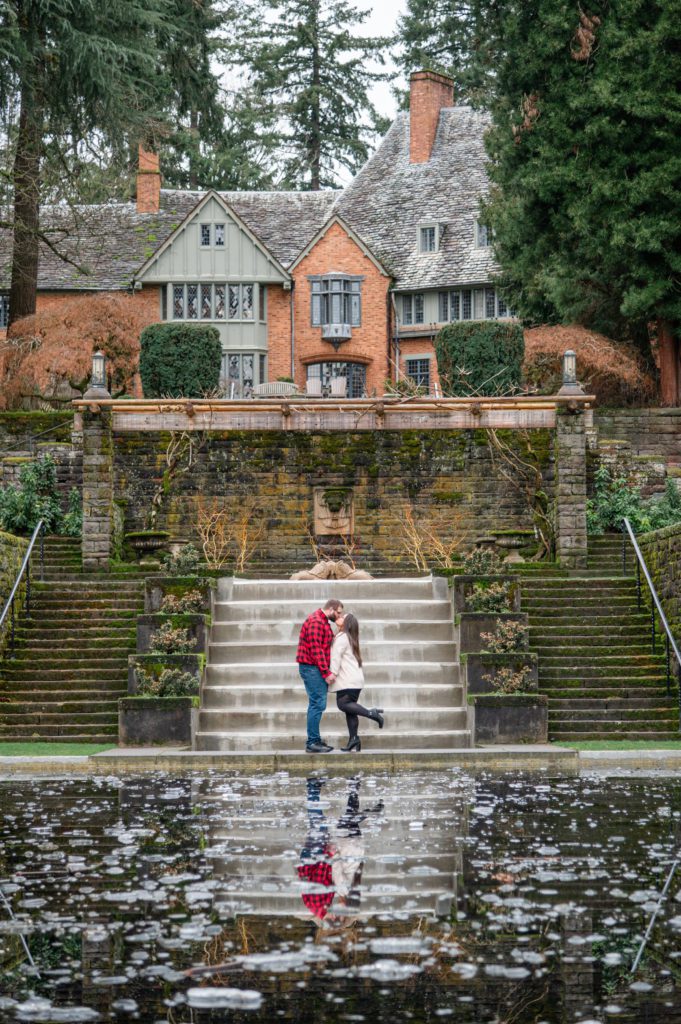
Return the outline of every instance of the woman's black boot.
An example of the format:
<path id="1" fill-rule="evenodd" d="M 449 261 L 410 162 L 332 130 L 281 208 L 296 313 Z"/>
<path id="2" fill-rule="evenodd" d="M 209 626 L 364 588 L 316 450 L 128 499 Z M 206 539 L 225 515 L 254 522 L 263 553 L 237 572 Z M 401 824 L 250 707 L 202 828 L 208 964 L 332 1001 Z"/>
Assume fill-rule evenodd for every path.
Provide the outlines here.
<path id="1" fill-rule="evenodd" d="M 381 713 L 383 709 L 376 708 L 372 708 L 369 712 L 369 716 L 372 720 L 376 721 L 380 729 L 382 729 L 384 725 L 384 719 Z"/>
<path id="2" fill-rule="evenodd" d="M 355 736 L 350 738 L 348 744 L 340 748 L 342 752 L 349 752 L 353 750 L 361 751 L 361 740 L 359 736 Z"/>

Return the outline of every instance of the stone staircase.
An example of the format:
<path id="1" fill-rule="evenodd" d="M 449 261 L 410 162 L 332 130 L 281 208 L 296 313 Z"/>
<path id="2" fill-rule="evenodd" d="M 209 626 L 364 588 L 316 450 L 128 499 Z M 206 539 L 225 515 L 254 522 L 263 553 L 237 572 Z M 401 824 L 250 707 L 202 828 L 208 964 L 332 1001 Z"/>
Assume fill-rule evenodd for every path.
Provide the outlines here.
<path id="1" fill-rule="evenodd" d="M 679 721 L 677 690 L 672 684 L 671 697 L 667 695 L 663 639 L 658 638 L 656 655 L 652 653 L 650 615 L 647 605 L 638 610 L 635 577 L 622 577 L 621 538 L 615 535 L 590 540 L 587 572 L 561 577 L 548 575 L 523 582 L 522 608 L 529 613 L 531 649 L 539 654 L 539 690 L 549 695 L 549 737 L 553 740 L 660 740 L 678 737 Z M 628 567 L 633 571 L 633 552 Z"/>
<path id="2" fill-rule="evenodd" d="M 144 609 L 141 581 L 131 579 L 117 580 L 107 576 L 84 573 L 81 568 L 79 539 L 51 537 L 45 541 L 45 582 L 34 582 L 31 615 L 19 621 L 15 658 L 0 663 L 0 740 L 107 743 L 117 743 L 117 699 L 127 693 L 127 657 L 134 652 L 136 616 Z"/>
<path id="3" fill-rule="evenodd" d="M 465 747 L 470 745 L 465 701 L 461 679 L 447 581 L 424 577 L 412 579 L 312 582 L 307 581 L 220 579 L 213 617 L 206 681 L 202 694 L 197 749 L 231 751 L 302 751 L 305 740 L 306 695 L 295 661 L 298 633 L 304 618 L 331 596 L 337 597 L 359 618 L 367 684 L 361 698 L 365 705 L 385 708 L 386 726 L 380 731 L 373 722 L 361 722 L 360 732 L 365 750 L 414 750 Z M 336 748 L 347 739 L 345 721 L 331 697 L 321 728 L 324 738 Z"/>
<path id="4" fill-rule="evenodd" d="M 296 877 L 302 847 L 312 851 L 328 842 L 336 847 L 343 858 L 342 838 L 354 827 L 353 849 L 361 854 L 362 868 L 352 916 L 366 917 L 396 913 L 407 916 L 449 915 L 457 889 L 457 876 L 462 872 L 462 844 L 468 832 L 468 802 L 471 793 L 465 789 L 437 793 L 423 790 L 424 779 L 408 774 L 393 777 L 387 786 L 363 786 L 358 780 L 300 781 L 297 799 L 292 797 L 290 779 L 272 780 L 266 791 L 246 780 L 236 788 L 226 780 L 210 779 L 202 782 L 194 796 L 196 813 L 201 813 L 202 804 L 210 809 L 207 847 L 204 852 L 212 867 L 214 907 L 222 919 L 243 915 L 311 919 L 302 899 L 302 893 L 324 889 Z M 344 912 L 333 901 L 329 912 Z"/>

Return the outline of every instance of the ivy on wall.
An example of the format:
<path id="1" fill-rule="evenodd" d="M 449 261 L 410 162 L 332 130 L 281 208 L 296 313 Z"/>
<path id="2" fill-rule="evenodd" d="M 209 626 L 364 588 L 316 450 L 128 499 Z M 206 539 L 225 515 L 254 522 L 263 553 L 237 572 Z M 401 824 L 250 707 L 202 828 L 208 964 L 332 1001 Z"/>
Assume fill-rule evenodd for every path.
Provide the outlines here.
<path id="1" fill-rule="evenodd" d="M 524 336 L 521 324 L 490 321 L 471 321 L 450 324 L 442 328 L 435 339 L 435 345 L 439 376 L 445 394 L 456 396 L 491 396 L 507 394 L 520 388 L 524 350 Z"/>

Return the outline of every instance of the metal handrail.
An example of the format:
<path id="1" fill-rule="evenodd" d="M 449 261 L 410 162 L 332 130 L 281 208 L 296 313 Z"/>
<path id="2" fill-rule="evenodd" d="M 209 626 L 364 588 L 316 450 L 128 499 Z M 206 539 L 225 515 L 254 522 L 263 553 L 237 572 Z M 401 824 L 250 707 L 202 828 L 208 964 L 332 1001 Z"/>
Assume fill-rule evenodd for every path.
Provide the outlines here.
<path id="1" fill-rule="evenodd" d="M 651 637 L 653 653 L 656 653 L 656 627 L 655 614 L 657 610 L 665 636 L 666 678 L 667 695 L 670 695 L 671 667 L 671 652 L 673 651 L 677 664 L 677 675 L 679 686 L 679 707 L 681 716 L 681 654 L 675 641 L 647 566 L 629 521 L 625 516 L 623 520 L 622 565 L 624 575 L 626 575 L 626 543 L 627 535 L 634 549 L 637 561 L 636 565 L 637 579 L 637 601 L 639 612 L 642 604 L 641 585 L 641 570 L 644 576 L 652 598 L 651 609 Z"/>
<path id="2" fill-rule="evenodd" d="M 44 430 L 28 436 L 28 450 L 33 456 L 35 447 L 35 441 L 45 435 L 61 429 L 68 425 L 68 421 L 64 420 L 47 428 Z M 0 458 L 9 452 L 17 450 L 16 446 L 10 446 L 0 450 Z"/>
<path id="3" fill-rule="evenodd" d="M 30 558 L 37 540 L 40 540 L 40 580 L 44 580 L 44 539 L 45 531 L 44 522 L 41 518 L 34 530 L 26 552 L 13 586 L 0 617 L 0 630 L 1 632 L 9 615 L 10 617 L 10 657 L 14 657 L 15 647 L 16 619 L 15 602 L 24 573 L 26 574 L 25 608 L 27 614 L 30 614 L 31 590 L 31 575 Z"/>

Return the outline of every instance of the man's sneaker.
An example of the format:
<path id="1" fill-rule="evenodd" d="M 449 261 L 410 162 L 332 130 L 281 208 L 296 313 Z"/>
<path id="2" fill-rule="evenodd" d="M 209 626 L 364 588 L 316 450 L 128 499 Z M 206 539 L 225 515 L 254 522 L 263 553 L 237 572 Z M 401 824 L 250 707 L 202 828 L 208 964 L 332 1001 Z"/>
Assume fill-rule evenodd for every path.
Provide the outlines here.
<path id="1" fill-rule="evenodd" d="M 321 742 L 319 743 L 307 744 L 305 750 L 309 753 L 327 753 L 333 750 L 333 747 Z"/>

